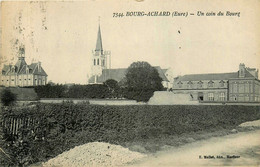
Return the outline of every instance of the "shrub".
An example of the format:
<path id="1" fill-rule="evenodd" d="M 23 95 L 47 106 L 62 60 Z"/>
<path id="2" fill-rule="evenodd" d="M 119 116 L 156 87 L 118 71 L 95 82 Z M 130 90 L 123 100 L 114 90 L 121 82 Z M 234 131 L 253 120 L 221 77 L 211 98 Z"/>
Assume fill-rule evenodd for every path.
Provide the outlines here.
<path id="1" fill-rule="evenodd" d="M 7 88 L 6 88 L 2 90 L 1 95 L 1 102 L 4 106 L 8 106 L 15 103 L 17 98 L 17 95 L 11 92 L 11 90 Z"/>
<path id="2" fill-rule="evenodd" d="M 23 120 L 28 117 L 33 118 L 35 124 L 29 127 L 23 126 L 19 129 L 20 135 L 13 137 L 4 130 L 4 142 L 3 147 L 15 162 L 21 165 L 28 165 L 28 164 L 46 160 L 72 148 L 79 145 L 95 141 L 108 142 L 112 144 L 123 144 L 127 142 L 144 142 L 149 140 L 165 138 L 171 135 L 178 135 L 184 133 L 203 131 L 213 131 L 217 129 L 232 129 L 243 122 L 260 119 L 260 106 L 219 106 L 201 105 L 195 106 L 191 105 L 159 106 L 151 106 L 147 105 L 139 106 L 107 106 L 95 105 L 75 104 L 67 102 L 62 104 L 39 104 L 34 108 L 25 108 L 9 109 L 9 111 L 0 112 L 0 119 L 11 120 L 8 118 L 20 118 Z M 0 125 L 3 125 L 1 121 Z"/>

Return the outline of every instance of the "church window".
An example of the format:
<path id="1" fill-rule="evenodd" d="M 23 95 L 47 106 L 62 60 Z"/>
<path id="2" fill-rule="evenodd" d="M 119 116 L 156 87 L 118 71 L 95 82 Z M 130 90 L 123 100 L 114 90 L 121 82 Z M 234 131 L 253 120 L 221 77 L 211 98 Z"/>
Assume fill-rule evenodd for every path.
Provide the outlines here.
<path id="1" fill-rule="evenodd" d="M 96 59 L 94 59 L 94 65 L 96 65 Z"/>
<path id="2" fill-rule="evenodd" d="M 97 59 L 97 65 L 99 65 L 99 59 Z"/>
<path id="3" fill-rule="evenodd" d="M 212 93 L 208 93 L 208 100 L 210 101 L 214 101 L 214 94 Z"/>

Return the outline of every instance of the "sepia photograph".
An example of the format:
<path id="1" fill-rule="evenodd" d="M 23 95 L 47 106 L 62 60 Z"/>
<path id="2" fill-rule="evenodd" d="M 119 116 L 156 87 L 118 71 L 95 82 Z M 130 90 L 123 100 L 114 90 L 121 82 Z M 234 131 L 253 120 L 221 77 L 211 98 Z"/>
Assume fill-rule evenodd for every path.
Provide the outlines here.
<path id="1" fill-rule="evenodd" d="M 225 1 L 211 0 L 109 0 L 33 0 L 29 1 L 9 0 L 1 0 L 0 5 L 0 153 L 0 166 L 7 167 L 17 166 L 22 167 L 161 167 L 188 166 L 194 167 L 207 166 L 235 166 L 256 167 L 260 166 L 260 81 L 259 77 L 260 61 L 260 0 L 233 0 Z"/>

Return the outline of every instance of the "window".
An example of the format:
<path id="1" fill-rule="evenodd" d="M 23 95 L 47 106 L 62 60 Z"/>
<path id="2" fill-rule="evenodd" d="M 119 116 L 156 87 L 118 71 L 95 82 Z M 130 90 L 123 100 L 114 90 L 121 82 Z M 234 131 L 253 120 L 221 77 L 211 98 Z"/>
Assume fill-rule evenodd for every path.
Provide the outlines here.
<path id="1" fill-rule="evenodd" d="M 187 83 L 188 87 L 188 88 L 192 88 L 193 87 L 193 83 L 190 81 Z"/>
<path id="2" fill-rule="evenodd" d="M 29 78 L 28 80 L 30 80 Z"/>
<path id="3" fill-rule="evenodd" d="M 210 101 L 214 101 L 214 94 L 212 93 L 208 93 L 208 100 Z"/>
<path id="4" fill-rule="evenodd" d="M 224 83 L 225 83 L 222 79 L 220 82 L 220 87 L 224 87 Z"/>
<path id="5" fill-rule="evenodd" d="M 238 84 L 239 93 L 244 93 L 244 85 L 245 84 L 242 83 Z"/>
<path id="6" fill-rule="evenodd" d="M 203 87 L 203 83 L 204 82 L 200 81 L 198 83 L 198 88 L 202 88 Z"/>
<path id="7" fill-rule="evenodd" d="M 247 83 L 249 82 L 245 83 L 245 93 L 249 93 L 249 83 Z"/>
<path id="8" fill-rule="evenodd" d="M 233 93 L 237 93 L 237 83 L 234 83 L 233 86 Z"/>
<path id="9" fill-rule="evenodd" d="M 177 83 L 179 88 L 182 88 L 182 84 L 183 84 L 181 81 Z"/>
<path id="10" fill-rule="evenodd" d="M 96 59 L 94 59 L 94 65 L 96 65 Z"/>
<path id="11" fill-rule="evenodd" d="M 209 81 L 208 83 L 208 87 L 213 87 L 214 82 L 213 81 Z"/>
<path id="12" fill-rule="evenodd" d="M 11 80 L 14 81 L 14 79 Z"/>
<path id="13" fill-rule="evenodd" d="M 225 101 L 225 93 L 223 92 L 221 92 L 219 97 L 220 101 Z"/>
<path id="14" fill-rule="evenodd" d="M 25 78 L 24 80 L 26 80 Z"/>
<path id="15" fill-rule="evenodd" d="M 99 59 L 97 59 L 97 65 L 99 65 Z"/>

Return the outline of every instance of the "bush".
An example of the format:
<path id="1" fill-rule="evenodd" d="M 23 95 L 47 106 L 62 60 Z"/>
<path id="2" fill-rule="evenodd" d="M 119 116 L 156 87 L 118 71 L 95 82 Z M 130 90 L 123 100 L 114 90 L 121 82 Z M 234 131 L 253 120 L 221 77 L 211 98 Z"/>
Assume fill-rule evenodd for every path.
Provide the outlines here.
<path id="1" fill-rule="evenodd" d="M 15 103 L 17 98 L 17 95 L 11 92 L 11 90 L 7 88 L 6 88 L 4 89 L 3 89 L 0 96 L 1 96 L 1 103 L 5 106 L 9 106 Z"/>
<path id="2" fill-rule="evenodd" d="M 260 119 L 260 106 L 219 106 L 201 105 L 195 106 L 191 105 L 159 106 L 151 106 L 147 105 L 139 106 L 106 106 L 96 105 L 74 104 L 69 102 L 61 104 L 40 104 L 33 108 L 19 108 L 8 111 L 0 112 L 0 119 L 3 118 L 8 122 L 9 118 L 20 118 L 24 120 L 29 117 L 35 124 L 29 127 L 23 126 L 18 129 L 19 135 L 12 137 L 5 128 L 3 131 L 5 141 L 3 147 L 10 156 L 12 157 L 13 161 L 21 165 L 26 165 L 40 161 L 44 161 L 76 146 L 95 141 L 108 142 L 112 144 L 123 144 L 127 142 L 144 142 L 148 140 L 164 138 L 174 135 L 193 132 L 204 131 L 209 132 L 218 129 L 232 129 L 238 125 L 246 121 L 250 121 Z"/>

